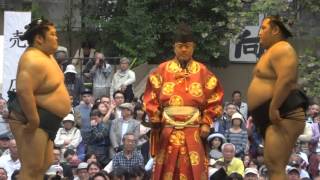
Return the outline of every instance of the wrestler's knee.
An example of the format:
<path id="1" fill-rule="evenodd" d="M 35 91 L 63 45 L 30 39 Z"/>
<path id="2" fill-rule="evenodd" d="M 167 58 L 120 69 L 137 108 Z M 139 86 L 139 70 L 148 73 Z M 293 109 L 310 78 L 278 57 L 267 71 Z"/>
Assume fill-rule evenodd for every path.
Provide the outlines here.
<path id="1" fill-rule="evenodd" d="M 275 156 L 271 154 L 270 156 L 270 153 L 268 157 L 268 155 L 264 157 L 264 163 L 265 163 L 267 167 L 269 172 L 274 173 L 280 172 L 284 169 L 286 165 L 286 160 L 282 158 L 284 157 Z"/>
<path id="2" fill-rule="evenodd" d="M 36 177 L 40 175 L 41 173 L 42 175 L 44 171 L 44 167 L 40 164 L 35 161 L 32 163 L 24 164 L 23 167 L 24 173 L 25 173 L 30 177 Z"/>

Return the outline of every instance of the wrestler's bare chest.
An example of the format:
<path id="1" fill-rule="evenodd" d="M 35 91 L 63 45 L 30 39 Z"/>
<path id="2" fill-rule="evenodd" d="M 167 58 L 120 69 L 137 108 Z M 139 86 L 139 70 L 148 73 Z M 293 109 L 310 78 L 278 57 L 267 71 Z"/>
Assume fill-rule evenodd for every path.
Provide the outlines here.
<path id="1" fill-rule="evenodd" d="M 253 75 L 258 78 L 272 80 L 272 79 L 276 79 L 276 75 L 272 67 L 271 62 L 271 58 L 273 58 L 271 54 L 271 52 L 266 51 L 261 57 L 258 62 L 255 68 L 254 67 Z"/>
<path id="2" fill-rule="evenodd" d="M 56 61 L 53 57 L 49 57 L 51 58 L 42 59 L 46 61 L 43 64 L 45 77 L 43 82 L 37 91 L 37 93 L 41 94 L 46 93 L 44 94 L 49 93 L 55 91 L 59 86 L 63 85 L 64 81 L 64 77 Z"/>

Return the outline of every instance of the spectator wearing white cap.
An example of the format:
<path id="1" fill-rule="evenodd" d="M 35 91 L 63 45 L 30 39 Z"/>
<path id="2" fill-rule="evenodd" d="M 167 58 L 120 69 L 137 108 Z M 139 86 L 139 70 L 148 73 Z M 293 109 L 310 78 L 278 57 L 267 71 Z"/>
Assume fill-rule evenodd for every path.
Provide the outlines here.
<path id="1" fill-rule="evenodd" d="M 309 164 L 308 158 L 306 154 L 302 152 L 297 152 L 299 153 L 292 153 L 290 158 L 289 165 L 288 164 L 287 169 L 291 167 L 295 167 L 299 169 L 300 174 L 300 178 L 310 178 L 308 171 L 307 173 L 307 168 Z"/>
<path id="2" fill-rule="evenodd" d="M 298 159 L 300 163 L 300 177 L 303 178 L 310 178 L 310 176 L 308 172 L 307 171 L 308 165 L 309 167 L 309 162 L 307 154 L 303 152 L 299 152 L 296 154 L 300 157 Z"/>
<path id="3" fill-rule="evenodd" d="M 223 156 L 221 149 L 221 148 L 223 144 L 226 140 L 223 134 L 219 133 L 214 133 L 210 135 L 209 135 L 207 139 L 209 144 L 210 149 L 211 149 L 209 153 L 211 159 L 217 160 Z"/>
<path id="4" fill-rule="evenodd" d="M 240 113 L 237 112 L 233 114 L 231 120 L 231 128 L 226 131 L 225 134 L 227 141 L 235 145 L 236 149 L 236 157 L 238 157 L 243 158 L 245 154 L 248 141 L 248 137 L 247 130 L 245 130 L 241 128 L 244 122 L 244 118 L 243 117 Z"/>
<path id="5" fill-rule="evenodd" d="M 68 65 L 67 66 L 65 72 L 64 70 L 65 84 L 67 89 L 69 93 L 73 98 L 73 106 L 75 106 L 80 103 L 80 96 L 83 89 L 83 83 L 81 79 L 77 76 L 77 73 L 74 65 L 70 64 Z"/>
<path id="6" fill-rule="evenodd" d="M 63 155 L 66 149 L 71 149 L 76 150 L 76 149 L 82 140 L 82 137 L 80 131 L 76 126 L 75 128 L 75 122 L 73 114 L 69 114 L 63 119 L 62 124 L 63 122 L 63 127 L 58 130 L 56 137 L 54 141 L 55 146 L 60 147 Z"/>
<path id="7" fill-rule="evenodd" d="M 110 93 L 110 97 L 112 97 L 114 92 L 119 91 L 119 90 L 123 92 L 125 97 L 125 101 L 127 102 L 131 102 L 132 101 L 134 97 L 133 88 L 133 83 L 136 81 L 135 72 L 129 69 L 130 60 L 128 58 L 124 57 L 120 59 L 120 69 L 114 74 L 111 85 Z"/>
<path id="8" fill-rule="evenodd" d="M 65 71 L 66 67 L 69 63 L 67 57 L 68 59 L 68 52 L 67 48 L 62 46 L 58 46 L 58 48 L 55 53 L 54 56 L 56 60 L 62 71 Z"/>
<path id="9" fill-rule="evenodd" d="M 76 170 L 76 172 L 77 176 L 73 179 L 76 180 L 88 180 L 89 178 L 89 174 L 87 169 L 88 165 L 89 164 L 85 162 L 81 162 L 81 164 L 80 162 Z"/>
<path id="10" fill-rule="evenodd" d="M 288 167 L 287 168 L 287 172 L 288 180 L 300 180 L 300 171 L 299 169 L 295 167 L 290 166 Z"/>
<path id="11" fill-rule="evenodd" d="M 62 179 L 63 177 L 63 170 L 62 166 L 58 165 L 51 165 L 45 174 L 48 179 L 51 179 L 49 178 L 60 176 Z"/>
<path id="12" fill-rule="evenodd" d="M 258 180 L 259 178 L 259 174 L 257 169 L 255 168 L 246 168 L 244 174 L 244 180 Z"/>

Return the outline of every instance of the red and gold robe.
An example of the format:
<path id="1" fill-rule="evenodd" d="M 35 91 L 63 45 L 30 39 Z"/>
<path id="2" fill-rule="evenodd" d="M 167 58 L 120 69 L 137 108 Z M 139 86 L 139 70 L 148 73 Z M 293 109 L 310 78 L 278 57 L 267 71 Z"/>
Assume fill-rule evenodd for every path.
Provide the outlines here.
<path id="1" fill-rule="evenodd" d="M 185 179 L 204 180 L 208 179 L 208 165 L 207 154 L 199 134 L 201 125 L 206 123 L 209 127 L 213 123 L 213 119 L 222 114 L 222 107 L 221 105 L 224 93 L 218 80 L 213 73 L 208 70 L 204 65 L 196 61 L 192 60 L 188 63 L 185 69 L 182 69 L 178 61 L 174 59 L 163 63 L 149 75 L 148 81 L 144 95 L 144 106 L 151 122 L 155 124 L 162 124 L 160 129 L 153 129 L 153 132 L 158 132 L 158 141 L 150 148 L 154 156 L 153 180 L 158 180 Z M 170 127 L 166 125 L 169 121 L 163 116 L 163 110 L 167 107 L 174 107 L 172 106 L 191 107 L 199 109 L 200 115 L 192 125 L 181 128 Z M 185 121 L 189 117 L 177 116 L 173 119 L 179 122 Z M 156 139 L 153 133 L 151 139 Z"/>

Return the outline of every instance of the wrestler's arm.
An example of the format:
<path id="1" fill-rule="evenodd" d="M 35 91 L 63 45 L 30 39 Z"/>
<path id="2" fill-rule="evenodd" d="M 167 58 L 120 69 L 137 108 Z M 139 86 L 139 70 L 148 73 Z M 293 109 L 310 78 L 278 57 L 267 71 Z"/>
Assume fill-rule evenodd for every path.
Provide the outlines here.
<path id="1" fill-rule="evenodd" d="M 274 122 L 276 120 L 280 118 L 279 111 L 279 109 L 284 101 L 286 100 L 290 92 L 290 90 L 292 90 L 296 84 L 297 74 L 297 68 L 298 64 L 297 59 L 295 52 L 290 45 L 283 45 L 281 46 L 275 47 L 274 52 L 273 51 L 274 56 L 270 59 L 271 63 L 271 65 L 276 74 L 277 78 L 274 88 L 272 100 L 270 106 L 269 112 L 270 120 Z"/>
<path id="2" fill-rule="evenodd" d="M 38 88 L 43 83 L 45 78 L 45 74 L 44 69 L 40 62 L 40 59 L 24 58 L 21 62 L 18 75 L 17 76 L 17 83 L 16 81 L 17 86 L 16 88 L 18 96 L 18 99 L 22 109 L 28 121 L 27 125 L 25 127 L 27 131 L 34 131 L 37 127 L 38 129 L 40 121 L 38 115 L 35 95 L 35 92 Z"/>

